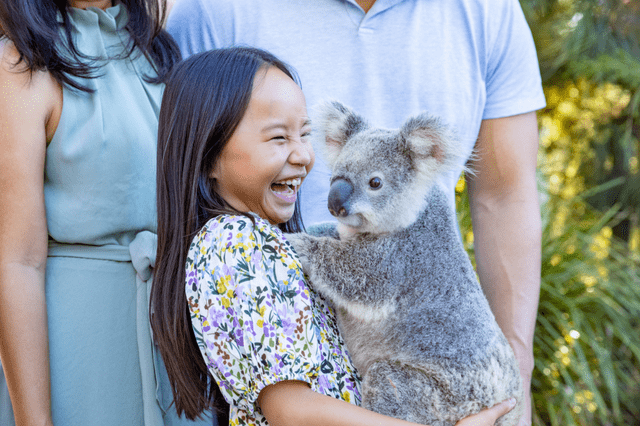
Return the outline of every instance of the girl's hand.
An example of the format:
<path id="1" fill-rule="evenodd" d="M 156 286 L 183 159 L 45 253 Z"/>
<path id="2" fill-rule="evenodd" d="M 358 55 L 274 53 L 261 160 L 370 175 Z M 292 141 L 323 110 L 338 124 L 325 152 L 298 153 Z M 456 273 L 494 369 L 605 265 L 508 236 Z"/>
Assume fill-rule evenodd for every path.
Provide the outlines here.
<path id="1" fill-rule="evenodd" d="M 489 408 L 483 410 L 477 414 L 465 418 L 456 423 L 456 426 L 493 426 L 498 418 L 512 410 L 516 404 L 515 398 L 504 401 Z"/>

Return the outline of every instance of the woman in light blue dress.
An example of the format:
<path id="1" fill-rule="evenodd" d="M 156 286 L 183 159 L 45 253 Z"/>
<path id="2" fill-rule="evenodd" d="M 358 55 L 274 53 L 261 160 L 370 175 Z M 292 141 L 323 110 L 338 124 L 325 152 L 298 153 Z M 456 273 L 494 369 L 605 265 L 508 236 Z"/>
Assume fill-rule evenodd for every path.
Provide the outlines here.
<path id="1" fill-rule="evenodd" d="M 93 425 L 137 425 L 212 424 L 210 417 L 194 423 L 177 418 L 162 362 L 152 344 L 148 314 L 148 294 L 155 255 L 155 158 L 158 115 L 165 77 L 179 58 L 178 48 L 162 29 L 165 3 L 154 0 L 123 0 L 116 5 L 109 0 L 4 0 L 0 12 L 0 163 L 0 356 L 18 424 Z M 4 391 L 0 390 L 0 420 L 6 425 L 10 408 Z"/>

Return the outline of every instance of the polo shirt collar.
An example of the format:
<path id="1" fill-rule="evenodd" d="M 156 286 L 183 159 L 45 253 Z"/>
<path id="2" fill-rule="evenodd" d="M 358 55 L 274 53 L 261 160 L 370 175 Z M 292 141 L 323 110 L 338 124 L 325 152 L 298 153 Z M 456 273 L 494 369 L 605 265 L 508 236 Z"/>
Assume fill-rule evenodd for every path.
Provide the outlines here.
<path id="1" fill-rule="evenodd" d="M 382 12 L 406 0 L 376 0 L 376 1 L 371 8 L 367 14 L 367 17 L 370 17 Z M 354 0 L 343 0 L 354 5 L 360 8 L 359 4 Z"/>

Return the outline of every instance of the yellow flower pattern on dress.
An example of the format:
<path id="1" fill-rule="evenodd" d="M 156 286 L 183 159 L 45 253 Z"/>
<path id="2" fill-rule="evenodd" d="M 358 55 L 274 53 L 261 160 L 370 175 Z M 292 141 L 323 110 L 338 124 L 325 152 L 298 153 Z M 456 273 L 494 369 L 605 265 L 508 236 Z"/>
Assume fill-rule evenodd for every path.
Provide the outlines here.
<path id="1" fill-rule="evenodd" d="M 324 300 L 308 286 L 297 256 L 279 229 L 261 218 L 255 217 L 255 225 L 245 216 L 221 215 L 209 221 L 195 237 L 190 247 L 186 264 L 186 292 L 194 333 L 205 362 L 230 406 L 230 425 L 269 425 L 257 405 L 257 397 L 264 387 L 282 380 L 297 380 L 307 382 L 314 391 L 360 405 L 360 380 L 339 334 L 334 312 Z"/>

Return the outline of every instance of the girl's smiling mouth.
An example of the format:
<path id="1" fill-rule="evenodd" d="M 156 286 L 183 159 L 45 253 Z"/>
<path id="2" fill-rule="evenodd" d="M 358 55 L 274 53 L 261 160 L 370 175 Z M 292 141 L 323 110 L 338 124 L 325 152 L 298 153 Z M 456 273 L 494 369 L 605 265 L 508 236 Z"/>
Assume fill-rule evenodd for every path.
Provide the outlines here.
<path id="1" fill-rule="evenodd" d="M 276 182 L 271 185 L 271 190 L 274 194 L 277 197 L 288 203 L 294 203 L 297 197 L 297 193 L 302 180 L 301 178 L 295 178 L 293 179 L 288 179 Z"/>

